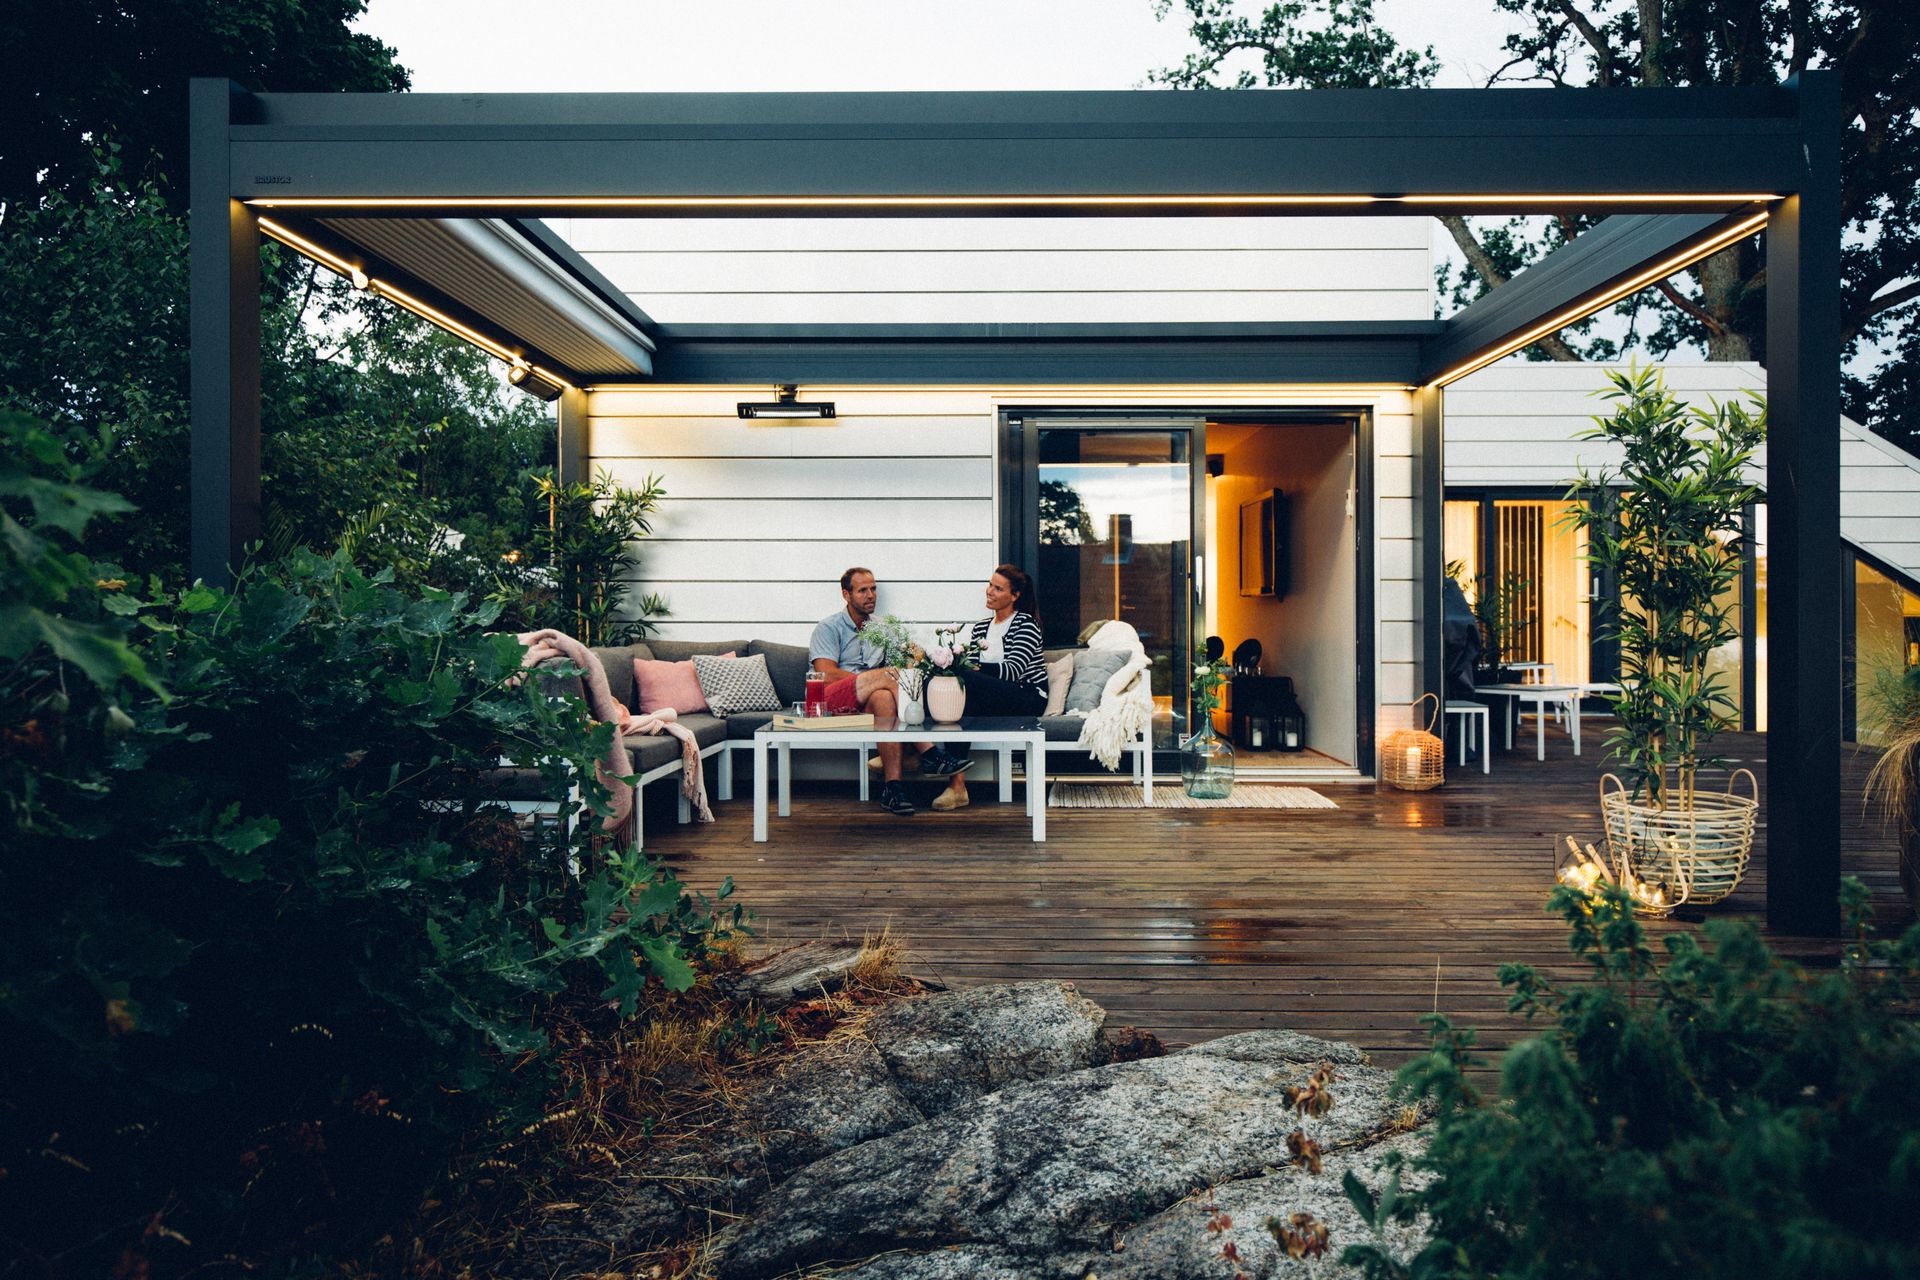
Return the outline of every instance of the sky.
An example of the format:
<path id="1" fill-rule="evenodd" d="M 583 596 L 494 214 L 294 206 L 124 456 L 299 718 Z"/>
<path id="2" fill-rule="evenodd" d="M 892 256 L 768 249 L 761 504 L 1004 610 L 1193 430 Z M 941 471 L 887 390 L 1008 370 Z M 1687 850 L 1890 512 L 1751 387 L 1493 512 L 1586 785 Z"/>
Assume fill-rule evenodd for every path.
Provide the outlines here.
<path id="1" fill-rule="evenodd" d="M 1153 0 L 969 0 L 966 4 L 911 0 L 555 0 L 531 7 L 522 0 L 373 0 L 357 27 L 394 46 L 420 92 L 969 90 L 978 89 L 1126 89 L 1140 86 L 1148 70 L 1177 63 L 1188 48 L 1181 8 L 1156 22 Z M 1432 44 L 1443 65 L 1442 85 L 1476 86 L 1496 57 L 1508 20 L 1487 0 L 1379 0 L 1375 13 L 1405 45 Z"/>

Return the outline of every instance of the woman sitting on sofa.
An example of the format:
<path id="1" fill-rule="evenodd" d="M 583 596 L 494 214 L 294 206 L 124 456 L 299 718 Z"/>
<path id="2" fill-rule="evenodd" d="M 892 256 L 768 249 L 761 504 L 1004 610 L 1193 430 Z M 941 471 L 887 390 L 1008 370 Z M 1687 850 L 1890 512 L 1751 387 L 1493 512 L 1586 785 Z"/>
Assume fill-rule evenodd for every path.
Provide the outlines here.
<path id="1" fill-rule="evenodd" d="M 1047 684 L 1042 634 L 1033 605 L 1033 590 L 1030 576 L 1013 564 L 1000 564 L 991 575 L 985 591 L 985 603 L 992 616 L 974 622 L 971 639 L 981 644 L 980 669 L 966 676 L 966 713 L 970 716 L 1040 716 L 1046 705 Z M 922 747 L 920 768 L 924 774 L 951 777 L 950 785 L 932 802 L 935 810 L 947 811 L 968 805 L 969 799 L 963 771 L 968 757 L 967 743 L 949 746 L 929 745 Z"/>

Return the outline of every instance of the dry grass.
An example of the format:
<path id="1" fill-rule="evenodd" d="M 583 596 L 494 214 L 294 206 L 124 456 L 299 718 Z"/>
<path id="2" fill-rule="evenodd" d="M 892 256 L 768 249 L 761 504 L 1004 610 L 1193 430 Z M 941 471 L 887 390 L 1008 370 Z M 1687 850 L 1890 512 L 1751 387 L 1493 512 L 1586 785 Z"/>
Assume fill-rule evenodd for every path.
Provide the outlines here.
<path id="1" fill-rule="evenodd" d="M 1866 779 L 1865 799 L 1891 825 L 1900 841 L 1898 872 L 1900 883 L 1910 903 L 1920 910 L 1920 866 L 1915 866 L 1907 853 L 1911 842 L 1904 833 L 1911 832 L 1920 821 L 1920 720 L 1909 720 L 1891 738 Z"/>
<path id="2" fill-rule="evenodd" d="M 905 946 L 888 931 L 866 938 L 842 985 L 773 1013 L 725 996 L 716 978 L 737 974 L 747 961 L 741 949 L 722 954 L 685 994 L 650 987 L 638 1016 L 623 1025 L 598 1007 L 561 1016 L 549 1028 L 559 1080 L 543 1115 L 514 1132 L 479 1135 L 439 1193 L 421 1204 L 409 1231 L 381 1240 L 374 1253 L 342 1271 L 352 1277 L 401 1276 L 451 1280 L 492 1275 L 529 1240 L 552 1235 L 559 1224 L 579 1220 L 644 1166 L 656 1182 L 661 1159 L 719 1149 L 742 1139 L 736 1105 L 748 1081 L 779 1070 L 810 1045 L 860 1034 L 859 1027 L 887 1002 L 927 989 L 904 973 Z M 708 1239 L 729 1221 L 715 1212 L 692 1238 L 610 1261 L 603 1275 L 684 1280 L 695 1276 Z"/>

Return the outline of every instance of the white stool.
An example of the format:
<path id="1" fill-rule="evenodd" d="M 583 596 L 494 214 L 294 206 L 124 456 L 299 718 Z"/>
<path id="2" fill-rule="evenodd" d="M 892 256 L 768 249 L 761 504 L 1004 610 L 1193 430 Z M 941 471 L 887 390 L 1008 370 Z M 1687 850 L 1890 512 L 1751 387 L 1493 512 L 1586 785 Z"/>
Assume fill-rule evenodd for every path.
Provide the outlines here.
<path id="1" fill-rule="evenodd" d="M 1466 766 L 1466 753 L 1470 733 L 1481 756 L 1483 774 L 1490 773 L 1490 754 L 1489 708 L 1482 703 L 1470 701 L 1448 701 L 1445 705 L 1445 713 L 1449 719 L 1459 716 L 1459 762 L 1462 768 Z"/>

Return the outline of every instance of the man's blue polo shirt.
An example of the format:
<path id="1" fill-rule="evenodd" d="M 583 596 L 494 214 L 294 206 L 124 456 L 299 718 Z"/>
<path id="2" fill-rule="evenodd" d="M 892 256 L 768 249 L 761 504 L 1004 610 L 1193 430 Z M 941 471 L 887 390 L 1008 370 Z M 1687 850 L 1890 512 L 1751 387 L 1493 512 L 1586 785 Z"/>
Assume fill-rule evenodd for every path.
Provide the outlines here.
<path id="1" fill-rule="evenodd" d="M 881 666 L 882 655 L 877 647 L 867 642 L 844 607 L 817 625 L 810 641 L 809 662 L 822 658 L 831 659 L 844 670 L 856 672 Z"/>

